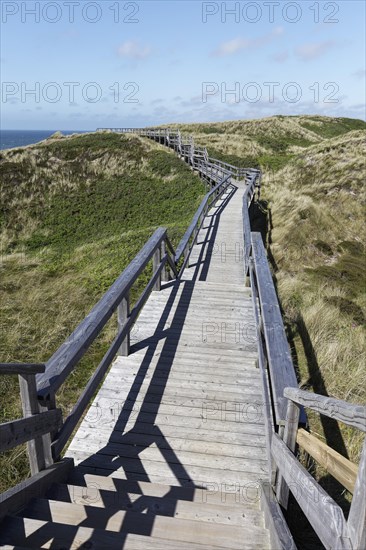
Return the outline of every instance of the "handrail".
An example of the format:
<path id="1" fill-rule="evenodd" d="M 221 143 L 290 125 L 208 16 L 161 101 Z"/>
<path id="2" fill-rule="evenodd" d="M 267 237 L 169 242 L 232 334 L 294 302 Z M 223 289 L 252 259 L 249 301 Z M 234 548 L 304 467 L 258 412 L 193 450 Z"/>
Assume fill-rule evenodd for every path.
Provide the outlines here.
<path id="1" fill-rule="evenodd" d="M 45 371 L 45 364 L 37 364 L 29 363 L 31 364 L 23 363 L 25 364 L 19 363 L 0 363 L 0 375 L 28 375 L 42 373 Z"/>
<path id="2" fill-rule="evenodd" d="M 165 238 L 166 228 L 158 228 L 132 261 L 85 318 L 49 360 L 46 364 L 46 369 L 44 373 L 37 376 L 38 397 L 45 399 L 56 392 L 98 335 L 111 317 L 138 277 L 147 265 L 155 252 Z"/>
<path id="3" fill-rule="evenodd" d="M 361 405 L 352 404 L 344 401 L 326 396 L 324 396 L 292 387 L 287 387 L 284 391 L 284 396 L 294 402 L 298 404 L 302 405 L 330 418 L 338 420 L 350 426 L 366 432 L 366 407 Z"/>
<path id="4" fill-rule="evenodd" d="M 277 481 L 277 495 L 282 505 L 287 507 L 288 491 L 290 490 L 326 548 L 347 548 L 356 550 L 366 547 L 366 437 L 364 441 L 350 509 L 347 521 L 342 510 L 301 465 L 292 453 L 297 436 L 298 429 L 297 414 L 299 404 L 351 426 L 366 432 L 366 407 L 331 398 L 295 388 L 290 387 L 284 389 L 284 395 L 289 399 L 285 430 L 287 434 L 283 441 L 278 437 L 272 441 L 272 453 L 280 474 Z M 302 491 L 296 489 L 301 485 Z"/>

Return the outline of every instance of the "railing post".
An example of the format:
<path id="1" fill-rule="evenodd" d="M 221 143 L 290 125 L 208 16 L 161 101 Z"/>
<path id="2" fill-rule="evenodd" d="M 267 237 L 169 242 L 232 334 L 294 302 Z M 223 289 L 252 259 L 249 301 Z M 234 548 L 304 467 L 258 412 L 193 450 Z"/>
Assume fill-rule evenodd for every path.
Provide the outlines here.
<path id="1" fill-rule="evenodd" d="M 161 280 L 162 282 L 166 282 L 169 280 L 169 276 L 168 272 L 167 263 L 166 263 L 163 268 L 161 272 Z M 166 253 L 166 244 L 164 239 L 161 243 L 160 249 L 160 253 L 161 259 L 164 258 L 164 257 Z"/>
<path id="2" fill-rule="evenodd" d="M 287 410 L 284 430 L 283 439 L 284 442 L 290 450 L 294 453 L 296 444 L 296 439 L 300 413 L 300 409 L 298 405 L 292 401 L 288 400 Z M 287 509 L 289 494 L 289 489 L 281 474 L 279 472 L 276 484 L 276 493 L 277 499 L 283 508 Z"/>
<path id="3" fill-rule="evenodd" d="M 156 273 L 159 268 L 161 261 L 161 250 L 160 245 L 156 250 L 153 256 L 153 275 Z M 153 290 L 158 291 L 162 290 L 161 289 L 161 274 L 160 274 L 153 288 Z"/>
<path id="4" fill-rule="evenodd" d="M 122 300 L 118 307 L 117 311 L 118 319 L 118 326 L 119 332 L 122 331 L 124 325 L 128 319 L 130 315 L 130 296 L 129 291 L 126 296 Z M 118 356 L 128 356 L 130 349 L 130 331 L 129 331 L 125 338 L 122 342 L 118 352 Z"/>
<path id="5" fill-rule="evenodd" d="M 27 443 L 27 448 L 31 472 L 32 476 L 43 470 L 53 463 L 52 455 L 50 445 L 50 438 L 48 434 L 37 437 Z M 22 408 L 24 417 L 29 417 L 40 412 L 40 406 L 38 401 L 36 381 L 34 373 L 29 375 L 19 375 L 19 382 Z"/>
<path id="6" fill-rule="evenodd" d="M 358 549 L 366 548 L 366 440 L 365 438 L 359 465 L 359 468 L 349 514 L 347 524 L 350 537 L 353 548 Z"/>

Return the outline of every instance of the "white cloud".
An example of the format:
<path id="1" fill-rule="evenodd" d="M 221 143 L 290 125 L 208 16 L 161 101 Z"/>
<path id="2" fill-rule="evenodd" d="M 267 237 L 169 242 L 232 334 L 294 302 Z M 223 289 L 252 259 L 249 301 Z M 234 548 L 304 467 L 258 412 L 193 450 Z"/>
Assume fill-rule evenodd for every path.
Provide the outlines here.
<path id="1" fill-rule="evenodd" d="M 286 50 L 284 50 L 284 51 L 276 53 L 271 56 L 271 60 L 272 60 L 278 63 L 283 63 L 288 59 L 289 55 L 288 51 Z"/>
<path id="2" fill-rule="evenodd" d="M 260 36 L 256 38 L 241 38 L 239 37 L 223 43 L 213 53 L 214 56 L 218 56 L 220 57 L 234 54 L 242 50 L 253 49 L 258 49 L 266 44 L 271 42 L 283 34 L 284 30 L 282 27 L 276 27 L 273 31 L 264 35 Z"/>
<path id="3" fill-rule="evenodd" d="M 151 46 L 144 46 L 134 41 L 127 41 L 119 46 L 118 51 L 118 55 L 121 57 L 132 58 L 130 59 L 140 60 L 145 58 L 149 56 L 151 52 Z"/>
<path id="4" fill-rule="evenodd" d="M 295 53 L 301 60 L 306 61 L 316 59 L 320 57 L 336 46 L 335 42 L 331 40 L 328 41 L 307 43 L 300 46 L 295 49 Z"/>
<path id="5" fill-rule="evenodd" d="M 352 73 L 352 76 L 358 79 L 364 79 L 366 76 L 366 70 L 364 69 L 360 69 Z"/>

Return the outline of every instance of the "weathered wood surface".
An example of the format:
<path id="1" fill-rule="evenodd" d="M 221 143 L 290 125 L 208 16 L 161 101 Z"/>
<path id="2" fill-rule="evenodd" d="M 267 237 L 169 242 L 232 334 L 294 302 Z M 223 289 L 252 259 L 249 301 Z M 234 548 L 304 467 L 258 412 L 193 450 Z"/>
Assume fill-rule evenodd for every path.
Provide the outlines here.
<path id="1" fill-rule="evenodd" d="M 366 548 L 366 438 L 364 442 L 357 476 L 350 510 L 347 522 L 350 536 L 354 549 L 362 549 Z"/>
<path id="2" fill-rule="evenodd" d="M 270 534 L 271 546 L 274 550 L 296 550 L 296 546 L 291 533 L 284 517 L 280 506 L 273 491 L 270 483 L 261 483 L 261 507 L 264 513 L 266 526 L 269 530 Z"/>
<path id="3" fill-rule="evenodd" d="M 353 493 L 358 471 L 358 466 L 331 448 L 322 441 L 302 428 L 300 428 L 297 434 L 297 444 L 311 456 L 348 490 Z"/>
<path id="4" fill-rule="evenodd" d="M 0 425 L 0 453 L 5 451 L 48 433 L 60 425 L 62 418 L 62 413 L 60 409 L 55 409 L 46 412 L 37 414 L 20 419 L 1 424 Z"/>
<path id="5" fill-rule="evenodd" d="M 275 412 L 275 419 L 277 424 L 284 423 L 286 417 L 287 401 L 283 394 L 285 387 L 293 387 L 297 388 L 297 381 L 281 313 L 268 262 L 265 247 L 260 233 L 252 232 L 252 242 L 253 256 L 260 303 L 262 323 L 262 328 L 266 344 Z"/>
<path id="6" fill-rule="evenodd" d="M 298 428 L 300 412 L 298 405 L 289 400 L 287 408 L 286 420 L 282 439 L 289 449 L 293 452 L 295 451 L 296 439 Z M 276 494 L 278 502 L 283 508 L 287 510 L 289 494 L 289 489 L 280 471 L 276 483 Z"/>
<path id="7" fill-rule="evenodd" d="M 272 438 L 272 453 L 279 469 L 286 482 L 297 501 L 325 547 L 331 549 L 336 549 L 341 548 L 345 550 L 351 550 L 352 546 L 349 535 L 347 524 L 342 510 L 300 463 L 276 433 Z"/>
<path id="8" fill-rule="evenodd" d="M 356 405 L 340 400 L 301 390 L 297 388 L 290 387 L 285 389 L 284 396 L 290 399 L 321 414 L 340 421 L 348 425 L 363 431 L 366 432 L 366 406 Z"/>
<path id="9" fill-rule="evenodd" d="M 55 392 L 63 383 L 78 361 L 84 354 L 110 318 L 123 298 L 130 289 L 133 283 L 145 268 L 167 233 L 164 227 L 156 230 L 154 234 L 135 257 L 134 259 L 113 284 L 109 290 L 93 308 L 88 315 L 79 325 L 70 336 L 55 353 L 46 364 L 46 369 L 44 373 L 37 376 L 37 383 L 39 396 L 47 397 L 51 391 Z"/>
<path id="10" fill-rule="evenodd" d="M 158 538 L 162 540 L 194 544 L 199 544 L 223 547 L 242 550 L 242 537 L 244 536 L 258 546 L 260 542 L 266 543 L 266 539 L 263 535 L 263 528 L 252 524 L 248 530 L 243 526 L 233 524 L 229 525 L 216 522 L 211 523 L 211 529 L 203 530 L 200 522 L 193 520 L 156 514 L 151 509 L 150 514 L 144 514 L 112 508 L 104 508 L 58 501 L 38 499 L 31 504 L 24 512 L 27 517 L 35 519 L 43 518 L 49 513 L 54 522 L 77 526 L 81 524 L 85 527 L 102 530 L 108 524 L 108 532 L 127 533 L 139 535 L 148 532 L 151 538 Z"/>
<path id="11" fill-rule="evenodd" d="M 45 371 L 45 364 L 23 363 L 0 363 L 0 375 L 19 375 L 23 374 L 26 375 L 42 373 Z"/>
<path id="12" fill-rule="evenodd" d="M 47 466 L 53 463 L 49 442 L 49 435 L 40 435 L 29 441 L 28 440 L 27 446 L 28 456 L 32 475 L 36 474 Z M 19 376 L 19 385 L 23 416 L 26 418 L 38 414 L 41 410 L 37 397 L 37 391 L 35 374 L 23 374 Z"/>
<path id="13" fill-rule="evenodd" d="M 30 499 L 43 496 L 53 483 L 61 483 L 65 482 L 74 465 L 73 459 L 65 458 L 61 461 L 53 464 L 46 469 L 40 472 L 10 489 L 0 495 L 0 522 L 6 515 L 15 513 L 27 504 Z"/>

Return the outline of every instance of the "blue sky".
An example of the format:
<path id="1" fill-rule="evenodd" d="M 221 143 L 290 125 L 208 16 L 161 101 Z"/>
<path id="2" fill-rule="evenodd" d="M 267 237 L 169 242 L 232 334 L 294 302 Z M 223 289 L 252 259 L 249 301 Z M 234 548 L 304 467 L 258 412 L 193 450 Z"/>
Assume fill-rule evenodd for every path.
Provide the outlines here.
<path id="1" fill-rule="evenodd" d="M 243 2 L 159 1 L 149 0 L 132 2 L 115 0 L 91 1 L 1 1 L 1 126 L 7 129 L 38 129 L 91 130 L 97 127 L 138 126 L 175 122 L 193 122 L 255 118 L 277 114 L 316 114 L 365 118 L 365 3 L 361 1 L 322 2 L 306 1 Z"/>

